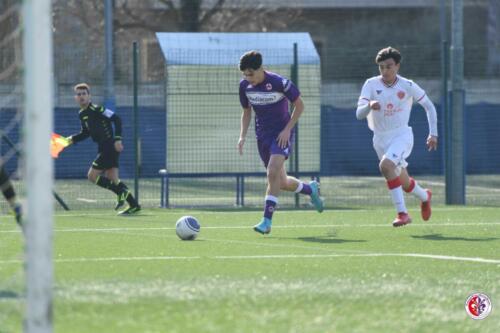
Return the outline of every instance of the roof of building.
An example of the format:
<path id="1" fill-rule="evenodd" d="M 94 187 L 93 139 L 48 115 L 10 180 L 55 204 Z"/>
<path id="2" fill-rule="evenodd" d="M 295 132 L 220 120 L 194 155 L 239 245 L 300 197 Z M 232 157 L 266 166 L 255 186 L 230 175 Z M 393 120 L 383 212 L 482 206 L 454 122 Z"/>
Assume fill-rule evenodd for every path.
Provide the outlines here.
<path id="1" fill-rule="evenodd" d="M 239 59 L 244 52 L 251 50 L 257 50 L 263 53 L 264 65 L 275 65 L 292 64 L 294 60 L 294 43 L 297 43 L 298 55 L 298 64 L 320 64 L 320 59 L 309 33 L 170 33 L 158 32 L 156 35 L 167 64 L 172 65 L 228 65 L 237 66 Z"/>

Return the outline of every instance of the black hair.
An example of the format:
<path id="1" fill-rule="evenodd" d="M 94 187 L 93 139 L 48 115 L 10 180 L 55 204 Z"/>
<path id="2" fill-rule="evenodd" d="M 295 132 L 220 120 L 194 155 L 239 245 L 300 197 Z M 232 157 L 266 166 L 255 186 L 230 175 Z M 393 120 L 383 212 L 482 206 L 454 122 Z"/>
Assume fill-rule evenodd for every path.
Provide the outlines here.
<path id="1" fill-rule="evenodd" d="M 390 46 L 387 47 L 382 49 L 377 53 L 377 55 L 374 61 L 378 64 L 379 62 L 387 60 L 392 58 L 395 62 L 398 65 L 401 61 L 402 57 L 400 51 Z"/>
<path id="2" fill-rule="evenodd" d="M 239 66 L 240 71 L 244 71 L 248 69 L 256 70 L 260 68 L 262 65 L 262 54 L 257 51 L 252 50 L 245 53 L 241 56 Z"/>

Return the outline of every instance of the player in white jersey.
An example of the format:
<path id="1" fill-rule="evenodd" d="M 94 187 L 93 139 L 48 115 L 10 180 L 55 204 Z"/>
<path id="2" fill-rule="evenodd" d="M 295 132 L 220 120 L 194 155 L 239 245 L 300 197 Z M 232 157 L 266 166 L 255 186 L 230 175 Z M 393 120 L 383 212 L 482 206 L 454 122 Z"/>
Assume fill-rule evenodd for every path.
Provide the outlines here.
<path id="1" fill-rule="evenodd" d="M 386 180 L 392 199 L 397 211 L 397 216 L 392 225 L 398 227 L 412 222 L 405 205 L 403 191 L 414 195 L 421 200 L 421 215 L 425 222 L 431 217 L 431 198 L 432 194 L 430 190 L 421 188 L 413 178 L 409 176 L 407 169 L 408 164 L 406 160 L 409 156 L 413 147 L 413 135 L 412 128 L 408 126 L 411 109 L 414 101 L 420 104 L 426 112 L 429 126 L 429 133 L 426 142 L 429 151 L 436 150 L 438 141 L 436 109 L 424 91 L 414 82 L 398 75 L 401 59 L 401 54 L 396 48 L 388 47 L 379 51 L 375 59 L 381 75 L 368 79 L 364 84 L 358 102 L 356 117 L 360 120 L 367 118 L 369 128 L 374 132 L 373 145 L 380 161 L 379 168 Z"/>

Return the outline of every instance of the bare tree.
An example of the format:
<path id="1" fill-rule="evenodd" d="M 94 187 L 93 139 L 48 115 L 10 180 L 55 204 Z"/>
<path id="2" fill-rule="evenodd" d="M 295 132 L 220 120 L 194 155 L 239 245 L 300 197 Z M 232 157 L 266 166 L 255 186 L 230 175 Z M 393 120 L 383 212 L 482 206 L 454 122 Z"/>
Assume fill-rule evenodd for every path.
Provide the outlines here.
<path id="1" fill-rule="evenodd" d="M 284 30 L 300 16 L 301 12 L 299 8 L 290 9 L 274 7 L 270 4 L 266 5 L 249 6 L 247 0 L 115 0 L 114 23 L 115 31 L 119 32 L 123 30 L 136 29 L 152 32 L 163 31 L 184 31 L 188 32 L 211 31 L 261 31 Z M 102 35 L 104 23 L 104 5 L 102 0 L 54 0 L 54 15 L 67 15 L 79 21 L 84 27 L 97 36 Z"/>
<path id="2" fill-rule="evenodd" d="M 141 40 L 144 60 L 149 65 L 141 73 L 151 81 L 163 76 L 161 51 L 155 41 L 154 32 L 228 32 L 251 31 L 258 32 L 286 30 L 291 23 L 297 20 L 301 13 L 300 9 L 289 9 L 272 6 L 273 1 L 262 0 L 256 2 L 265 4 L 256 5 L 248 0 L 114 0 L 115 66 L 115 77 L 128 77 L 130 68 L 128 47 L 133 40 Z M 69 82 L 77 78 L 97 80 L 102 76 L 104 47 L 104 0 L 53 0 L 54 21 L 55 56 L 58 64 L 57 75 L 59 82 Z M 71 66 L 74 57 L 78 57 L 82 66 Z"/>

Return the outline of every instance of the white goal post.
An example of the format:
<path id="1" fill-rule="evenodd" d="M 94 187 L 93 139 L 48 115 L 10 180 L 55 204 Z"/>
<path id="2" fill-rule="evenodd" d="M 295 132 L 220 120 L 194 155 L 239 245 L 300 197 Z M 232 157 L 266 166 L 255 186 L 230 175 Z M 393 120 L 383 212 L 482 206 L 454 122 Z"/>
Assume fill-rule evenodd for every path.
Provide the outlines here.
<path id="1" fill-rule="evenodd" d="M 51 0 L 23 0 L 23 47 L 25 108 L 24 139 L 25 176 L 27 191 L 27 204 L 24 218 L 26 237 L 26 289 L 27 295 L 24 331 L 30 333 L 52 333 L 52 287 L 53 273 L 52 252 L 53 204 L 52 194 L 53 182 L 53 163 L 51 159 L 49 146 L 53 120 L 53 79 L 52 18 L 52 7 Z"/>

